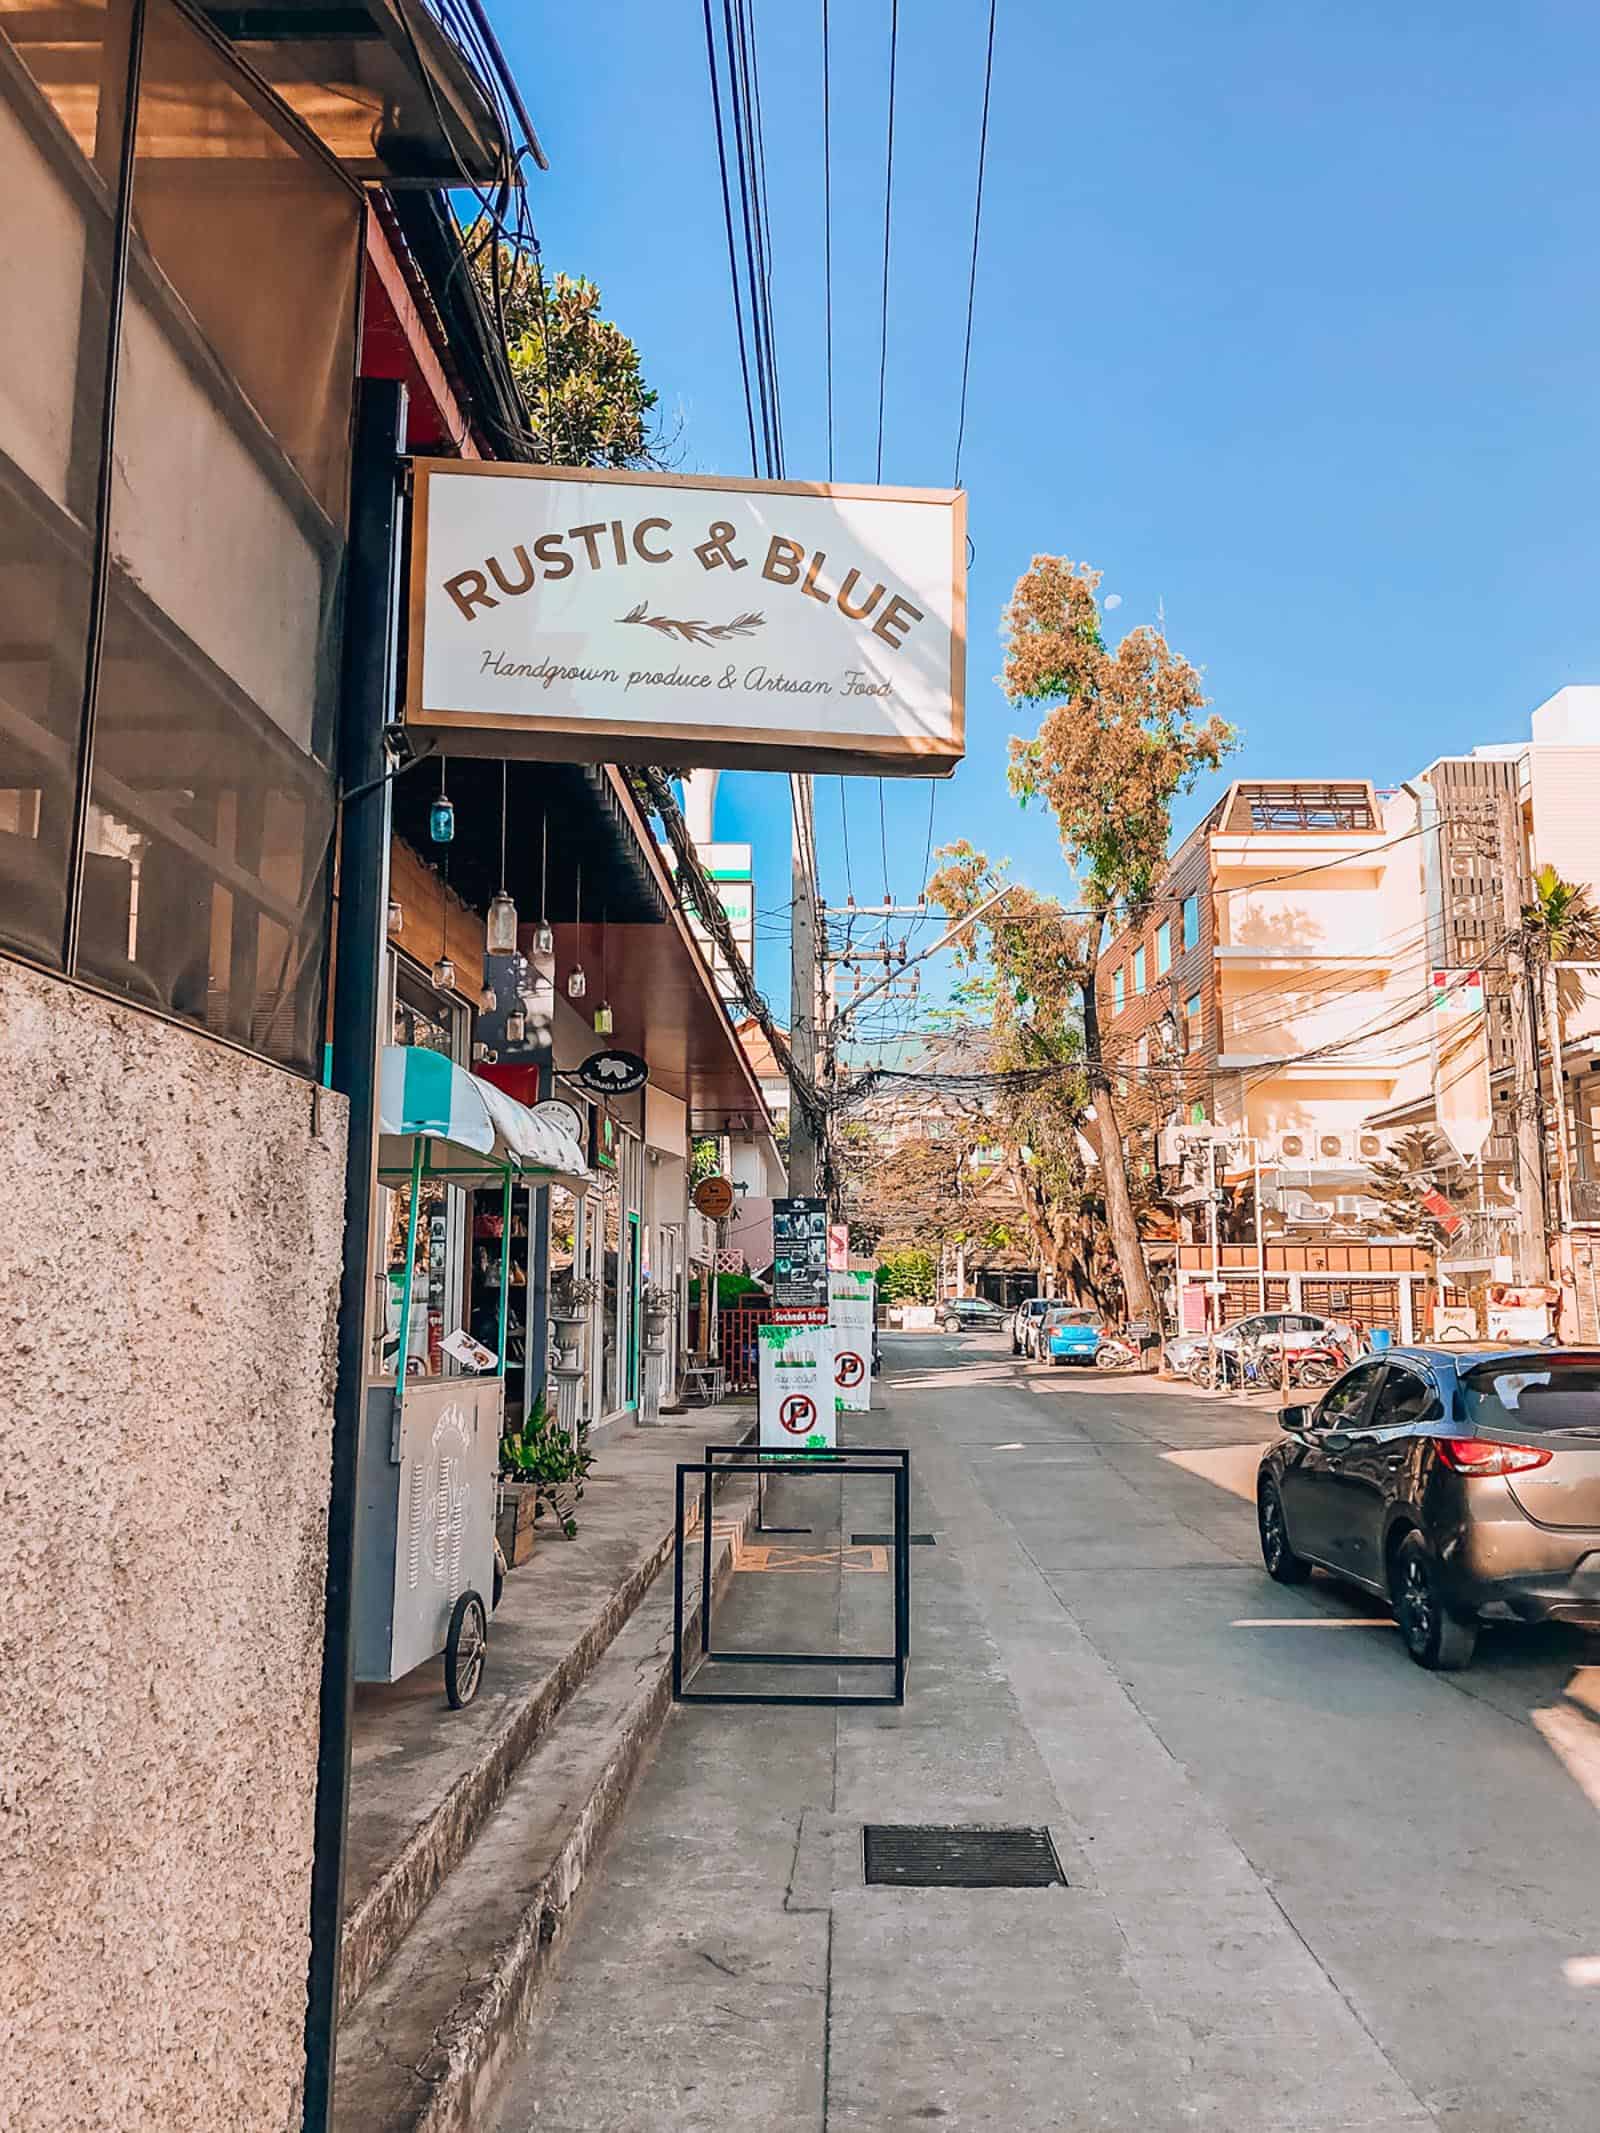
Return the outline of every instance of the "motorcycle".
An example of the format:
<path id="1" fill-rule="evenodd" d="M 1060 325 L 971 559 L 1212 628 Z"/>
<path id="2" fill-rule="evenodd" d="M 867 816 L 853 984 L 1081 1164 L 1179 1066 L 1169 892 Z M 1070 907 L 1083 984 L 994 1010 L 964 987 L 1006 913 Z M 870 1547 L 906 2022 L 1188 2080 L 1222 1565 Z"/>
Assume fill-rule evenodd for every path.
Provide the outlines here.
<path id="1" fill-rule="evenodd" d="M 1099 1370 L 1116 1371 L 1130 1369 L 1138 1363 L 1139 1351 L 1130 1343 L 1116 1336 L 1105 1336 L 1097 1345 L 1094 1357 L 1094 1367 Z"/>

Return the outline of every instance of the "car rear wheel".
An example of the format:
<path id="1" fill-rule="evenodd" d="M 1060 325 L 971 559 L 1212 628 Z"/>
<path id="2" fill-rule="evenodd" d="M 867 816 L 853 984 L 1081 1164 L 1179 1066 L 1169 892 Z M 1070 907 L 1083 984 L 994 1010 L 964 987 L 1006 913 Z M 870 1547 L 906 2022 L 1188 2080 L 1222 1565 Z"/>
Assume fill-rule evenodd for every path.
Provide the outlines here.
<path id="1" fill-rule="evenodd" d="M 1274 1482 L 1267 1481 L 1262 1484 L 1258 1496 L 1258 1525 L 1263 1562 L 1268 1573 L 1275 1581 L 1288 1585 L 1302 1584 L 1311 1576 L 1312 1564 L 1292 1551 L 1281 1496 Z"/>
<path id="2" fill-rule="evenodd" d="M 1469 1666 L 1474 1654 L 1478 1631 L 1477 1623 L 1450 1612 L 1441 1588 L 1437 1559 L 1420 1533 L 1408 1533 L 1394 1558 L 1391 1580 L 1392 1604 L 1404 1643 L 1413 1661 L 1428 1670 L 1453 1671 Z"/>

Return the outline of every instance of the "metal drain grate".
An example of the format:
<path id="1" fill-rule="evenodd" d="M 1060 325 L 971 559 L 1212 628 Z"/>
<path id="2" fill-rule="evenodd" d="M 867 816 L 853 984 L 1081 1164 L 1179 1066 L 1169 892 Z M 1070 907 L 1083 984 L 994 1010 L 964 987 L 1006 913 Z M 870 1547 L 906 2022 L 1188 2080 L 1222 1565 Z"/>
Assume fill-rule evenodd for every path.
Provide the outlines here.
<path id="1" fill-rule="evenodd" d="M 896 1537 L 892 1532 L 866 1532 L 851 1534 L 851 1546 L 877 1545 L 882 1546 L 893 1546 Z M 911 1533 L 908 1537 L 908 1545 L 936 1546 L 933 1533 Z"/>
<path id="2" fill-rule="evenodd" d="M 979 1828 L 975 1827 L 866 1825 L 862 1834 L 866 1884 L 909 1887 L 1026 1888 L 1066 1884 L 1064 1876 L 1047 1827 Z"/>

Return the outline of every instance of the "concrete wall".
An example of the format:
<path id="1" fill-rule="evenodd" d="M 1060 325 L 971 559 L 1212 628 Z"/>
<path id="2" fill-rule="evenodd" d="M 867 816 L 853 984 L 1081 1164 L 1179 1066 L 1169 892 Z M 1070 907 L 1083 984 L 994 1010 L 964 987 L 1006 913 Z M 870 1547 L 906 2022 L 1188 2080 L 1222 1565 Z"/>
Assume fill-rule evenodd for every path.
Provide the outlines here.
<path id="1" fill-rule="evenodd" d="M 29 2133 L 285 2133 L 298 2119 L 345 1122 L 344 1105 L 289 1076 L 190 1033 L 0 960 L 0 1130 L 8 1211 L 0 1228 L 0 1485 L 7 1547 L 0 1645 L 0 2121 Z"/>

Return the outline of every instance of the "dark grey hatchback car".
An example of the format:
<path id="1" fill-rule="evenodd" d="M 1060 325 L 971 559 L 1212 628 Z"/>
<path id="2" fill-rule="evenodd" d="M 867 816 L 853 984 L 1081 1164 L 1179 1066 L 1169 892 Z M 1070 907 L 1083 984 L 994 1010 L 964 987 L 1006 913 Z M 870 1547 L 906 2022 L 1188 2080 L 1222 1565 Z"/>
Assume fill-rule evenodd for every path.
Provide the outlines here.
<path id="1" fill-rule="evenodd" d="M 1359 1363 L 1340 1377 L 1317 1403 L 1284 1408 L 1281 1439 L 1262 1455 L 1256 1504 L 1263 1557 L 1269 1575 L 1285 1585 L 1305 1581 L 1315 1565 L 1377 1593 L 1391 1605 L 1409 1653 L 1423 1667 L 1454 1670 L 1471 1662 L 1480 1622 L 1554 1620 L 1600 1629 L 1600 1350 L 1404 1347 Z"/>

